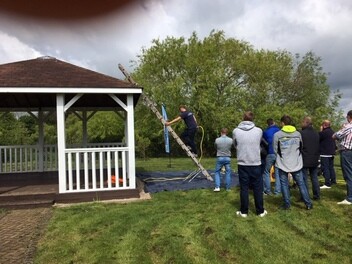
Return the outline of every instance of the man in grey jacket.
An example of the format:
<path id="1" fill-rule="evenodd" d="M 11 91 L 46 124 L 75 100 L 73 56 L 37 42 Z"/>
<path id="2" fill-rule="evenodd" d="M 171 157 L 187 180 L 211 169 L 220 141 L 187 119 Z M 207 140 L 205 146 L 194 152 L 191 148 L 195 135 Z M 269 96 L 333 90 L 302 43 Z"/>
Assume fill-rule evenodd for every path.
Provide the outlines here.
<path id="1" fill-rule="evenodd" d="M 214 144 L 217 151 L 217 159 L 215 171 L 215 187 L 214 192 L 216 192 L 220 191 L 220 171 L 223 166 L 225 167 L 226 190 L 230 190 L 231 184 L 231 156 L 232 140 L 231 138 L 227 136 L 228 130 L 227 128 L 222 128 L 221 131 L 221 136 L 216 139 Z"/>
<path id="2" fill-rule="evenodd" d="M 260 128 L 256 127 L 253 122 L 254 116 L 252 112 L 248 111 L 244 113 L 243 120 L 233 131 L 233 139 L 237 152 L 237 159 L 240 189 L 240 211 L 237 211 L 236 215 L 243 217 L 247 217 L 249 208 L 249 186 L 253 186 L 253 192 L 256 210 L 256 214 L 261 217 L 264 217 L 267 213 L 263 205 L 263 181 L 261 168 L 260 145 L 263 132 Z"/>
<path id="3" fill-rule="evenodd" d="M 303 166 L 303 161 L 301 153 L 302 143 L 302 139 L 301 135 L 292 124 L 292 120 L 290 116 L 285 115 L 281 118 L 281 122 L 283 126 L 281 130 L 275 133 L 273 143 L 274 151 L 277 157 L 275 166 L 279 169 L 279 174 L 282 192 L 284 203 L 281 208 L 286 210 L 290 208 L 291 205 L 290 200 L 290 193 L 289 186 L 288 173 L 292 173 L 291 174 L 298 187 L 307 210 L 311 210 L 313 206 L 311 201 L 309 195 L 305 182 L 304 182 L 302 170 Z"/>

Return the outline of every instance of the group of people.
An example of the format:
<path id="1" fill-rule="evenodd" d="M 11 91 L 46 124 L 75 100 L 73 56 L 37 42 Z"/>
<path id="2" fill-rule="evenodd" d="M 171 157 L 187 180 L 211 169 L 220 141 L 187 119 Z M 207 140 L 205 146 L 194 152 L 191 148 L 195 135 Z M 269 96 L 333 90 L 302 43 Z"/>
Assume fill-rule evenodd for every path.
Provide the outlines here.
<path id="1" fill-rule="evenodd" d="M 280 120 L 281 128 L 271 118 L 267 120 L 267 127 L 264 131 L 255 125 L 253 111 L 244 112 L 243 119 L 232 133 L 232 138 L 228 137 L 228 128 L 222 128 L 220 137 L 216 138 L 215 145 L 217 157 L 215 171 L 215 192 L 220 192 L 221 170 L 225 168 L 225 189 L 230 191 L 231 183 L 231 150 L 234 145 L 236 151 L 240 190 L 240 210 L 235 213 L 239 216 L 247 218 L 249 210 L 249 189 L 253 189 L 256 213 L 260 218 L 268 214 L 264 207 L 263 195 L 282 194 L 283 202 L 281 209 L 287 210 L 291 207 L 289 178 L 292 177 L 298 189 L 307 210 L 313 209 L 313 204 L 309 192 L 308 178 L 310 178 L 312 188 L 313 200 L 320 200 L 320 189 L 328 189 L 337 182 L 334 167 L 334 158 L 337 147 L 339 151 L 343 176 L 347 186 L 347 195 L 345 199 L 337 204 L 352 205 L 352 109 L 346 115 L 347 121 L 337 133 L 333 131 L 329 120 L 323 120 L 318 133 L 313 127 L 312 119 L 308 116 L 303 118 L 300 132 L 294 127 L 292 118 L 288 115 L 284 115 Z M 186 106 L 180 105 L 180 115 L 164 125 L 170 125 L 183 119 L 187 127 L 181 136 L 185 143 L 196 156 L 197 151 L 194 139 L 198 125 L 193 113 L 187 110 Z M 270 174 L 272 167 L 274 167 L 275 179 L 275 185 L 274 192 L 272 192 Z M 319 165 L 324 178 L 324 185 L 320 186 L 318 181 Z"/>
<path id="2" fill-rule="evenodd" d="M 289 178 L 292 177 L 298 189 L 307 210 L 313 209 L 313 205 L 309 191 L 308 179 L 310 178 L 312 188 L 313 200 L 320 200 L 320 189 L 328 189 L 337 182 L 334 167 L 334 156 L 337 148 L 336 139 L 341 158 L 341 166 L 344 178 L 347 184 L 347 198 L 337 204 L 352 205 L 352 110 L 346 115 L 347 121 L 339 131 L 335 133 L 330 126 L 330 120 L 323 120 L 319 132 L 313 128 L 312 119 L 307 116 L 303 118 L 300 132 L 296 129 L 290 116 L 285 115 L 280 119 L 281 129 L 276 125 L 273 119 L 267 119 L 268 127 L 263 131 L 255 126 L 253 113 L 249 111 L 244 113 L 243 120 L 233 131 L 232 138 L 227 136 L 228 131 L 225 127 L 221 131 L 221 136 L 215 140 L 215 146 L 217 150 L 217 159 L 215 171 L 215 192 L 220 191 L 220 176 L 221 168 L 225 165 L 226 183 L 226 189 L 229 190 L 231 182 L 231 149 L 234 144 L 236 149 L 239 180 L 240 186 L 240 210 L 236 212 L 238 216 L 247 217 L 249 209 L 249 188 L 253 189 L 256 213 L 259 217 L 263 217 L 268 213 L 265 209 L 263 196 L 272 194 L 270 174 L 271 168 L 274 167 L 275 175 L 275 185 L 274 194 L 282 194 L 283 202 L 281 209 L 286 210 L 291 208 Z M 324 178 L 324 185 L 320 186 L 318 181 L 319 165 Z M 267 148 L 263 157 L 261 148 Z"/>

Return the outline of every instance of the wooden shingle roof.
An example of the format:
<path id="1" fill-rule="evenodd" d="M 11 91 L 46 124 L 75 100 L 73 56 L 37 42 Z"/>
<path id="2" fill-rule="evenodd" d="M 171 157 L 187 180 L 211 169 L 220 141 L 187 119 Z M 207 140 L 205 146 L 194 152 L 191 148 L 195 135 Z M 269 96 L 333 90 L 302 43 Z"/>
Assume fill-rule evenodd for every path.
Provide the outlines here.
<path id="1" fill-rule="evenodd" d="M 65 101 L 69 101 L 78 93 L 85 94 L 73 105 L 78 109 L 82 108 L 89 109 L 116 109 L 116 102 L 107 94 L 115 94 L 122 102 L 126 102 L 127 98 L 127 94 L 133 94 L 135 104 L 136 104 L 142 91 L 142 88 L 125 81 L 84 68 L 50 57 L 46 56 L 35 59 L 4 64 L 0 65 L 0 110 L 13 111 L 34 111 L 39 108 L 44 109 L 46 108 L 51 109 L 56 107 L 56 94 L 61 93 L 65 93 Z"/>
<path id="2" fill-rule="evenodd" d="M 97 88 L 130 88 L 137 87 L 128 82 L 120 80 L 112 77 L 62 61 L 52 57 L 45 56 L 35 59 L 22 61 L 0 65 L 0 87 L 74 87 L 78 88 L 82 87 Z"/>

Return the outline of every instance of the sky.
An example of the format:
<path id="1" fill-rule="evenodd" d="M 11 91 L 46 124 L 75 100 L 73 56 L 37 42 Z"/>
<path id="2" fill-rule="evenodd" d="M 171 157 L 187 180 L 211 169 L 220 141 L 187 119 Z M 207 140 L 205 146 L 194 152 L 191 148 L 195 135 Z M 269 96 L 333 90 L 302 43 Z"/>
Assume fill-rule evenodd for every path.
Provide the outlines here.
<path id="1" fill-rule="evenodd" d="M 188 38 L 195 31 L 200 39 L 208 36 L 212 30 L 223 30 L 227 37 L 246 41 L 256 49 L 285 50 L 303 55 L 311 50 L 322 59 L 321 65 L 328 76 L 328 83 L 333 91 L 339 90 L 342 94 L 339 107 L 345 112 L 352 109 L 352 1 L 347 0 L 194 0 L 133 0 L 129 3 L 102 15 L 79 19 L 46 19 L 17 14 L 0 7 L 0 64 L 46 56 L 52 56 L 58 59 L 118 78 L 124 79 L 118 68 L 119 62 L 132 72 L 131 61 L 136 61 L 141 49 L 150 47 L 153 39 L 164 40 L 167 36 Z M 100 4 L 105 1 L 95 1 Z M 29 4 L 34 2 L 24 1 Z"/>

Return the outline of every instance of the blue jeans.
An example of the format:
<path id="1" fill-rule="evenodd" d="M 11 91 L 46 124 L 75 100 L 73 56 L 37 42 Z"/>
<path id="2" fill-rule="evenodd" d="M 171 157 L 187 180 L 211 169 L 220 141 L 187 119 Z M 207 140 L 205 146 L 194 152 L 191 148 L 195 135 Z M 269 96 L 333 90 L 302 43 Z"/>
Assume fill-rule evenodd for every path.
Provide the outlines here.
<path id="1" fill-rule="evenodd" d="M 265 167 L 263 175 L 264 191 L 266 193 L 271 193 L 271 186 L 270 171 L 272 166 L 275 165 L 276 157 L 276 155 L 274 154 L 268 154 L 265 161 Z M 279 173 L 277 168 L 275 168 L 275 188 L 274 193 L 276 194 L 281 193 L 281 186 L 279 178 Z"/>
<path id="2" fill-rule="evenodd" d="M 280 194 L 281 192 L 281 183 L 279 174 L 279 170 L 276 166 L 274 169 L 275 169 L 274 173 L 275 179 L 275 185 L 274 194 Z"/>
<path id="3" fill-rule="evenodd" d="M 298 187 L 301 194 L 301 196 L 306 206 L 310 206 L 312 205 L 307 189 L 306 185 L 303 178 L 302 170 L 300 170 L 295 172 L 291 172 L 292 176 Z M 279 174 L 283 199 L 284 205 L 285 208 L 289 208 L 291 206 L 290 199 L 290 192 L 289 187 L 288 172 L 282 171 L 284 170 L 279 169 Z"/>
<path id="4" fill-rule="evenodd" d="M 352 202 L 352 151 L 350 150 L 346 150 L 348 151 L 341 151 L 340 154 L 341 166 L 344 179 L 346 181 L 347 191 L 347 196 L 346 200 L 347 200 L 350 202 Z"/>
<path id="5" fill-rule="evenodd" d="M 322 174 L 323 174 L 325 180 L 324 185 L 329 186 L 331 186 L 331 184 L 336 184 L 336 175 L 334 167 L 334 156 L 330 157 L 320 157 Z"/>
<path id="6" fill-rule="evenodd" d="M 226 184 L 226 188 L 227 190 L 230 189 L 231 185 L 231 161 L 230 157 L 217 157 L 216 165 L 215 170 L 215 186 L 216 188 L 220 188 L 220 171 L 223 166 L 225 166 L 226 173 L 225 176 Z"/>
<path id="7" fill-rule="evenodd" d="M 318 179 L 318 167 L 304 167 L 303 170 L 303 175 L 307 190 L 309 194 L 308 181 L 308 172 L 311 180 L 313 195 L 313 199 L 320 199 L 320 187 Z"/>
<path id="8" fill-rule="evenodd" d="M 256 210 L 256 215 L 260 214 L 264 212 L 263 199 L 263 180 L 261 170 L 261 165 L 255 166 L 248 166 L 238 165 L 238 169 L 240 188 L 240 203 L 241 205 L 240 210 L 242 214 L 248 214 L 249 206 L 249 186 L 253 187 L 253 192 Z"/>

